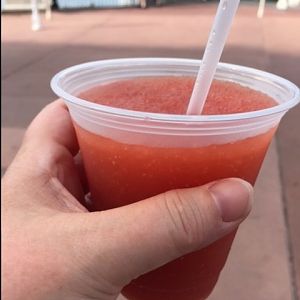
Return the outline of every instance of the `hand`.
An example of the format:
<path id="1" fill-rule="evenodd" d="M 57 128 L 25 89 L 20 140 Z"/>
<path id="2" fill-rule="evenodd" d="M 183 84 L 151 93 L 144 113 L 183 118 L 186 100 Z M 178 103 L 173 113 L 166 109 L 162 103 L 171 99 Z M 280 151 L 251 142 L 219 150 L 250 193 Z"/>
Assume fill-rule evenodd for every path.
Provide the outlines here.
<path id="1" fill-rule="evenodd" d="M 45 108 L 34 120 L 27 131 L 22 145 L 16 157 L 2 180 L 3 254 L 3 297 L 8 300 L 38 300 L 115 299 L 123 287 L 136 277 L 185 254 L 205 246 L 235 229 L 250 212 L 252 193 L 251 185 L 239 179 L 227 179 L 191 189 L 171 191 L 128 206 L 101 212 L 88 212 L 83 205 L 83 183 L 75 156 L 79 151 L 73 127 L 67 109 L 61 101 L 56 101 Z"/>

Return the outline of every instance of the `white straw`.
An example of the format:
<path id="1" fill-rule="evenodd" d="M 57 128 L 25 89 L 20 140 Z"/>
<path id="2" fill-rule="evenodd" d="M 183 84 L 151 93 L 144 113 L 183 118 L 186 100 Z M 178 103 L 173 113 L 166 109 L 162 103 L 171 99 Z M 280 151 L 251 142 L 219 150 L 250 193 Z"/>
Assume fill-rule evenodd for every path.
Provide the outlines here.
<path id="1" fill-rule="evenodd" d="M 235 14 L 237 10 L 240 0 L 220 0 L 213 26 L 209 36 L 208 43 L 207 43 L 203 58 L 197 77 L 187 111 L 187 114 L 192 115 L 196 115 L 201 114 L 218 64 Z"/>

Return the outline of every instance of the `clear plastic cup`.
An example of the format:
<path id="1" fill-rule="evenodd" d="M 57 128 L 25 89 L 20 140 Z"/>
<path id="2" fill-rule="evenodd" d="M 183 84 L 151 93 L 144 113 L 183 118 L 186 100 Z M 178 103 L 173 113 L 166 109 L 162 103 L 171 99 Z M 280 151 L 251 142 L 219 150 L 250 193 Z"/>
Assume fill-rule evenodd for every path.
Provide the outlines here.
<path id="1" fill-rule="evenodd" d="M 125 79 L 154 76 L 197 76 L 200 60 L 156 58 L 141 58 L 137 59 L 122 59 L 98 61 L 79 65 L 63 70 L 52 79 L 51 86 L 55 93 L 64 100 L 68 107 L 75 127 L 84 163 L 91 194 L 91 210 L 109 209 L 141 200 L 171 189 L 197 186 L 217 179 L 231 177 L 240 177 L 254 184 L 268 147 L 279 123 L 284 114 L 300 101 L 299 88 L 283 78 L 258 70 L 230 64 L 219 63 L 215 78 L 220 80 L 234 82 L 269 95 L 277 101 L 278 105 L 264 110 L 224 115 L 202 115 L 198 116 L 149 113 L 133 111 L 105 106 L 86 101 L 77 97 L 80 93 L 98 85 Z M 210 294 L 226 261 L 234 237 L 234 232 L 202 250 L 192 253 L 138 278 L 124 288 L 123 294 L 131 300 L 204 299 Z"/>

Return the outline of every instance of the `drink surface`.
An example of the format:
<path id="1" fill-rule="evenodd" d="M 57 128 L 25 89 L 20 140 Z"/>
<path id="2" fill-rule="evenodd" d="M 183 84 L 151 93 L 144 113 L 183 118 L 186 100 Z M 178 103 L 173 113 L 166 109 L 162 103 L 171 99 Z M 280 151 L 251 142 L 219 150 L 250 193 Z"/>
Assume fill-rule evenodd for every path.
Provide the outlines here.
<path id="1" fill-rule="evenodd" d="M 274 133 L 275 128 L 258 135 L 228 143 L 198 147 L 153 147 L 133 141 L 127 144 L 114 140 L 109 137 L 97 135 L 86 130 L 75 123 L 78 138 L 90 187 L 92 203 L 91 210 L 103 210 L 129 204 L 169 190 L 197 186 L 217 179 L 231 177 L 240 177 L 254 184 L 268 146 Z M 196 300 L 205 299 L 211 292 L 225 263 L 234 235 L 231 234 L 200 251 L 185 256 L 135 280 L 123 290 L 123 294 L 131 300 Z M 79 97 L 98 103 L 123 108 L 153 112 L 184 114 L 193 87 L 194 79 L 187 77 L 167 77 L 165 78 L 143 78 L 116 82 L 96 87 L 82 93 Z M 266 95 L 235 84 L 215 81 L 210 92 L 204 114 L 221 114 L 241 112 L 262 109 L 276 105 L 275 101 Z"/>
<path id="2" fill-rule="evenodd" d="M 87 91 L 81 93 L 80 97 L 93 102 L 109 106 L 139 111 L 159 113 L 181 114 L 185 114 L 192 91 L 195 79 L 191 77 L 177 77 L 173 77 L 139 78 L 132 80 L 125 80 L 114 82 L 104 85 L 97 86 Z M 203 114 L 225 114 L 254 111 L 274 106 L 276 103 L 272 98 L 260 92 L 247 88 L 235 83 L 215 80 L 212 85 L 204 108 Z"/>

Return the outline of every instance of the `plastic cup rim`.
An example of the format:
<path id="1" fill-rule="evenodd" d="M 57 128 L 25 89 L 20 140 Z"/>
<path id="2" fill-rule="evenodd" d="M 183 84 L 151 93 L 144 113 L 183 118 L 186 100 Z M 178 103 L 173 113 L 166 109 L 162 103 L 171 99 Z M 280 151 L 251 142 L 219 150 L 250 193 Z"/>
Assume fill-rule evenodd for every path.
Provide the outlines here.
<path id="1" fill-rule="evenodd" d="M 70 104 L 97 112 L 124 117 L 153 121 L 182 122 L 219 122 L 252 119 L 268 116 L 285 112 L 300 102 L 300 90 L 295 84 L 284 78 L 274 74 L 257 69 L 234 64 L 219 62 L 218 67 L 234 71 L 235 69 L 248 74 L 255 74 L 260 77 L 268 80 L 274 82 L 278 81 L 282 83 L 289 89 L 294 91 L 293 96 L 290 100 L 275 106 L 266 109 L 248 112 L 240 113 L 217 115 L 181 115 L 145 112 L 112 107 L 94 103 L 80 98 L 65 91 L 59 84 L 60 80 L 69 74 L 77 70 L 79 70 L 104 66 L 116 66 L 120 64 L 129 64 L 141 65 L 153 62 L 168 65 L 171 63 L 182 64 L 182 66 L 193 65 L 197 64 L 200 66 L 201 60 L 181 58 L 158 58 L 148 57 L 146 58 L 128 58 L 101 60 L 88 62 L 76 65 L 66 68 L 54 75 L 51 81 L 51 87 L 55 94 Z"/>

